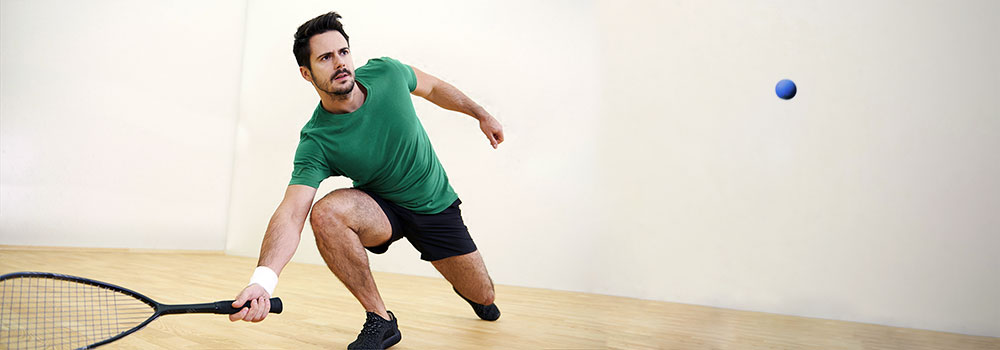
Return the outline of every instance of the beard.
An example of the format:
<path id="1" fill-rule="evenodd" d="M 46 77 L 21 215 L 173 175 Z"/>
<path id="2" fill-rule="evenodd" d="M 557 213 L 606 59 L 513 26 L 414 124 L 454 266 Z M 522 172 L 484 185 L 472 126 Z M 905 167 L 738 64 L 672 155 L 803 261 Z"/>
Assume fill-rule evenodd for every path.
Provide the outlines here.
<path id="1" fill-rule="evenodd" d="M 331 75 L 329 80 L 321 84 L 317 84 L 317 87 L 323 92 L 336 99 L 347 99 L 355 86 L 355 82 L 351 73 L 346 71 L 338 71 Z M 335 79 L 336 75 L 346 72 L 351 79 L 346 85 L 338 87 L 333 86 L 336 84 Z"/>

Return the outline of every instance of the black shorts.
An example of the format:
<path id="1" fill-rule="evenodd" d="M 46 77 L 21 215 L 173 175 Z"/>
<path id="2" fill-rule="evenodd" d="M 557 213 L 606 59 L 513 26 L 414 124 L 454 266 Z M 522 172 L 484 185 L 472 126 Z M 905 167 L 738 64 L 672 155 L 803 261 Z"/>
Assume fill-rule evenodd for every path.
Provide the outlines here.
<path id="1" fill-rule="evenodd" d="M 378 254 L 385 253 L 393 242 L 405 237 L 415 249 L 421 253 L 420 259 L 427 261 L 434 261 L 473 252 L 477 249 L 461 216 L 461 211 L 459 207 L 461 200 L 457 199 L 445 210 L 436 214 L 419 214 L 400 206 L 369 191 L 361 190 L 376 201 L 390 222 L 392 231 L 390 240 L 380 245 L 365 248 L 373 253 Z"/>

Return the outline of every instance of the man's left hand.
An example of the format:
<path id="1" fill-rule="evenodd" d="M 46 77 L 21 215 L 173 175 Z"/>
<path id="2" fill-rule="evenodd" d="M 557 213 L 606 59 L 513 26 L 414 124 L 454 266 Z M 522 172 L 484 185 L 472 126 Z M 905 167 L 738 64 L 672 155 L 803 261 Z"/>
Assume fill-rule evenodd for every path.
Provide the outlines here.
<path id="1" fill-rule="evenodd" d="M 502 126 L 495 118 L 488 114 L 487 114 L 478 120 L 480 120 L 480 128 L 490 142 L 493 148 L 497 149 L 498 145 L 503 142 L 504 139 Z"/>

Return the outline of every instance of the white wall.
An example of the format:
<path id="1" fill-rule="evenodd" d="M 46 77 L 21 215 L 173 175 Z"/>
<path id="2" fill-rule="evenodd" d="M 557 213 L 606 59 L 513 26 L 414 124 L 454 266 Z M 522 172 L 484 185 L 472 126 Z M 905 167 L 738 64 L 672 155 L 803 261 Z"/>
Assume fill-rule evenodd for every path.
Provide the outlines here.
<path id="1" fill-rule="evenodd" d="M 613 234 L 591 236 L 603 248 L 592 259 L 610 263 L 594 265 L 597 292 L 761 311 L 998 336 L 1000 332 L 1000 261 L 995 254 L 1000 245 L 1000 84 L 1000 1 L 753 1 L 601 1 L 599 6 L 604 75 L 600 154 L 606 226 Z M 799 96 L 786 102 L 775 97 L 774 85 L 781 78 L 792 78 L 799 84 Z"/>
<path id="2" fill-rule="evenodd" d="M 233 156 L 246 5 L 244 1 L 53 1 L 3 0 L 0 4 L 0 244 L 57 246 L 223 250 Z"/>

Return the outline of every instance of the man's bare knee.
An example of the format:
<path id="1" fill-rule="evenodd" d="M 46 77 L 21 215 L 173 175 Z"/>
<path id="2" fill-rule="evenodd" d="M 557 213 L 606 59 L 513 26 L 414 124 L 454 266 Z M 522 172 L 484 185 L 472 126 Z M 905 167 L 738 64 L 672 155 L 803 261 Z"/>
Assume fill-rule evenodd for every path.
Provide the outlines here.
<path id="1" fill-rule="evenodd" d="M 391 228 L 386 218 L 381 222 L 373 222 L 371 215 L 382 213 L 374 201 L 361 191 L 353 189 L 338 189 L 326 195 L 313 206 L 310 222 L 318 243 L 322 240 L 330 240 L 344 238 L 340 235 L 351 233 L 355 234 L 364 246 L 375 246 L 388 241 L 391 237 Z"/>
<path id="2" fill-rule="evenodd" d="M 350 214 L 350 202 L 343 193 L 337 193 L 343 190 L 336 190 L 325 196 L 313 206 L 310 216 L 310 223 L 313 230 L 317 237 L 328 234 L 330 232 L 340 232 L 348 226 L 346 220 Z"/>

